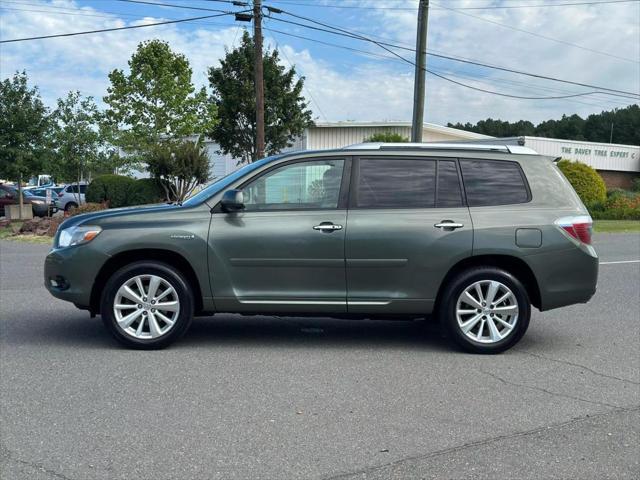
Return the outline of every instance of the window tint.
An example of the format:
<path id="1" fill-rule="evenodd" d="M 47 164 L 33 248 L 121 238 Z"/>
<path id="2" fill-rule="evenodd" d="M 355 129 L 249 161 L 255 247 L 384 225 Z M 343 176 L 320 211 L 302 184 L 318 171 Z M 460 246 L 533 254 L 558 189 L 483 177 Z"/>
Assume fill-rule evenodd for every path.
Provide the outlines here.
<path id="1" fill-rule="evenodd" d="M 430 208 L 435 206 L 435 161 L 429 160 L 380 158 L 378 159 L 361 159 L 357 191 L 356 207 L 365 208 Z"/>
<path id="2" fill-rule="evenodd" d="M 455 161 L 446 161 L 440 160 L 438 163 L 438 176 L 437 199 L 437 207 L 459 207 L 463 206 L 462 195 L 458 173 Z"/>
<path id="3" fill-rule="evenodd" d="M 263 175 L 243 188 L 246 211 L 265 210 L 273 210 L 318 209 L 337 208 L 338 204 L 344 164 L 344 160 L 321 160 L 289 164 L 275 169 Z"/>
<path id="4" fill-rule="evenodd" d="M 529 202 L 529 193 L 525 183 L 524 176 L 518 164 L 514 162 L 504 161 L 476 160 L 460 160 L 462 173 L 467 199 L 469 206 L 480 206 L 514 204 Z"/>

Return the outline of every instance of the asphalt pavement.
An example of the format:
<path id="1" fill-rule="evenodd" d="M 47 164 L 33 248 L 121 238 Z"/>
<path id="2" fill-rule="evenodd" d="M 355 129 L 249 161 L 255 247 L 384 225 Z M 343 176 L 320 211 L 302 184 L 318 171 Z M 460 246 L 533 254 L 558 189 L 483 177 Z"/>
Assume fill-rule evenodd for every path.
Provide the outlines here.
<path id="1" fill-rule="evenodd" d="M 597 294 L 590 303 L 542 313 L 534 310 L 529 331 L 517 347 L 499 356 L 477 356 L 454 351 L 433 324 L 423 322 L 361 321 L 297 318 L 221 316 L 196 319 L 190 331 L 178 344 L 164 351 L 132 351 L 117 347 L 98 319 L 50 296 L 43 287 L 42 270 L 47 246 L 0 241 L 0 478 L 5 479 L 343 479 L 547 479 L 640 479 L 640 263 L 609 263 L 640 260 L 640 234 L 598 234 L 594 240 L 602 262 Z"/>

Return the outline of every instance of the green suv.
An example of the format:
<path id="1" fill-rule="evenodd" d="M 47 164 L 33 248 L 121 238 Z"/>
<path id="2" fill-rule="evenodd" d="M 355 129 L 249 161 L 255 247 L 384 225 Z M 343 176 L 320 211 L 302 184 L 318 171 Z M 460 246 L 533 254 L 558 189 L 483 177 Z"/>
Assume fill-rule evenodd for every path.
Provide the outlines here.
<path id="1" fill-rule="evenodd" d="M 312 315 L 323 317 L 405 319 L 436 315 L 454 342 L 470 352 L 499 353 L 516 344 L 528 329 L 532 305 L 541 311 L 588 301 L 595 293 L 599 260 L 591 244 L 591 217 L 552 159 L 524 147 L 459 144 L 380 144 L 370 143 L 337 150 L 288 153 L 262 159 L 208 185 L 183 203 L 109 210 L 72 217 L 61 224 L 45 263 L 44 284 L 53 295 L 100 316 L 115 339 L 133 348 L 158 348 L 167 346 L 186 332 L 194 316 L 218 313 Z"/>

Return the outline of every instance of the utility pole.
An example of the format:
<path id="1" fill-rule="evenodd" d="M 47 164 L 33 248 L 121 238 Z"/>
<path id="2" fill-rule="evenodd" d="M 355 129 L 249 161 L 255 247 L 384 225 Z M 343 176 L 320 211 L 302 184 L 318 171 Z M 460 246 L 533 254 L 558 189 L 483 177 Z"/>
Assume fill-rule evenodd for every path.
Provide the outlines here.
<path id="1" fill-rule="evenodd" d="M 610 133 L 610 144 L 614 143 L 612 142 L 613 138 L 613 132 L 614 124 L 615 123 L 611 122 Z"/>
<path id="2" fill-rule="evenodd" d="M 255 160 L 259 159 L 264 157 L 265 145 L 264 104 L 263 55 L 263 42 L 261 21 L 262 19 L 262 9 L 261 0 L 253 0 L 254 39 L 255 56 L 254 61 L 254 74 L 256 105 L 256 134 L 255 138 L 256 156 Z"/>
<path id="3" fill-rule="evenodd" d="M 422 142 L 424 112 L 425 92 L 426 56 L 429 0 L 420 0 L 419 5 L 416 44 L 415 70 L 414 89 L 413 110 L 411 142 Z"/>

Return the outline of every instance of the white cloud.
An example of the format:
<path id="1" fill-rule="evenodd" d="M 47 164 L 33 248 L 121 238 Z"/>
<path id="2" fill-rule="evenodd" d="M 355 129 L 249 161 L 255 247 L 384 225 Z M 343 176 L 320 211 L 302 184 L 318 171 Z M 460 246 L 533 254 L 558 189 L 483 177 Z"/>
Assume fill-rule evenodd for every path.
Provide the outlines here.
<path id="1" fill-rule="evenodd" d="M 123 68 L 140 41 L 158 37 L 169 42 L 173 49 L 186 55 L 192 64 L 195 84 L 206 85 L 206 69 L 224 55 L 224 48 L 241 37 L 237 26 L 222 26 L 214 19 L 188 28 L 172 25 L 101 34 L 0 45 L 0 73 L 3 78 L 25 68 L 34 84 L 39 85 L 48 104 L 71 89 L 77 89 L 100 100 L 106 91 L 108 72 L 115 68 Z M 428 49 L 581 82 L 640 92 L 640 65 L 520 33 L 460 14 L 434 8 L 430 13 Z M 307 91 L 311 93 L 314 114 L 322 120 L 409 120 L 411 116 L 413 85 L 413 67 L 395 62 L 373 60 L 356 53 L 352 55 L 320 45 L 333 55 L 320 57 L 314 50 L 295 48 L 278 36 L 285 55 L 306 78 Z M 608 4 L 594 7 L 567 7 L 479 11 L 471 10 L 466 13 L 615 55 L 640 60 L 640 6 L 636 4 Z M 538 121 L 573 113 L 586 114 L 623 105 L 626 101 L 604 96 L 566 100 L 538 101 L 509 99 L 477 92 L 428 76 L 425 120 L 438 123 L 472 121 L 487 117 Z M 48 14 L 43 12 L 2 10 L 2 38 L 11 38 L 104 28 L 160 21 L 156 16 L 139 19 L 107 14 L 91 7 L 81 7 L 85 16 Z M 585 91 L 580 88 L 446 62 L 429 57 L 428 66 L 465 83 L 490 90 L 527 95 L 555 95 Z M 415 10 L 371 10 L 327 21 L 348 26 L 347 18 L 356 20 L 347 28 L 390 38 L 394 42 L 413 46 L 415 39 Z M 385 54 L 375 46 L 326 35 L 327 40 Z M 80 8 L 73 0 L 57 0 L 52 3 L 40 2 L 42 11 L 48 5 L 70 9 Z M 399 2 L 363 1 L 359 4 L 374 6 L 398 6 Z M 464 0 L 455 6 L 479 5 L 471 0 Z M 168 16 L 177 16 L 176 10 L 166 10 Z M 401 53 L 413 61 L 412 52 Z M 417 0 L 410 0 L 405 5 L 417 5 Z M 452 2 L 440 0 L 440 4 L 450 6 Z M 38 10 L 31 0 L 29 9 Z"/>

